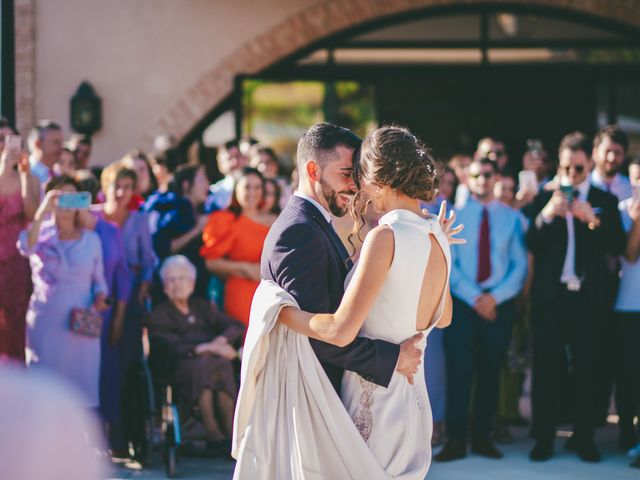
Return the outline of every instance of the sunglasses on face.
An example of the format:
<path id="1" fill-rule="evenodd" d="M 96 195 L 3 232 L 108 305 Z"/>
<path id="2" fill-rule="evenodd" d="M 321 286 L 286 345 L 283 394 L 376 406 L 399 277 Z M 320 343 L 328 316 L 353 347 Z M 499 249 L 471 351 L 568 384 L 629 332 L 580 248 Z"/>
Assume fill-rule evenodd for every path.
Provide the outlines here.
<path id="1" fill-rule="evenodd" d="M 469 175 L 471 178 L 476 179 L 482 176 L 483 177 L 487 180 L 493 177 L 494 173 L 492 172 L 481 172 L 483 173 L 469 174 Z"/>
<path id="2" fill-rule="evenodd" d="M 495 150 L 491 152 L 497 157 L 500 157 L 506 155 L 505 150 Z"/>
<path id="3" fill-rule="evenodd" d="M 565 173 L 568 174 L 572 168 L 577 174 L 581 174 L 585 171 L 585 166 L 581 165 L 572 165 L 568 166 L 560 167 L 560 170 Z"/>

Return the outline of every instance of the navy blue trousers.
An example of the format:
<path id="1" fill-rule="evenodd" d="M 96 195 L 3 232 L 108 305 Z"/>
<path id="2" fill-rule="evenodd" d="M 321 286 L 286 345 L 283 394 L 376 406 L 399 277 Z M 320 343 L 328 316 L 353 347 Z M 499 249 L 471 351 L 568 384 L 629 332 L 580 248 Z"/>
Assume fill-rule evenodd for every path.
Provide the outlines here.
<path id="1" fill-rule="evenodd" d="M 473 438 L 484 439 L 488 438 L 492 428 L 498 402 L 500 371 L 510 342 L 514 315 L 513 301 L 505 301 L 497 307 L 497 317 L 495 321 L 488 321 L 480 317 L 469 305 L 454 297 L 453 302 L 453 323 L 444 331 L 444 342 L 446 361 L 447 391 L 446 423 L 448 438 L 466 441 L 469 435 L 469 416 L 472 388 L 475 379 L 471 433 Z"/>

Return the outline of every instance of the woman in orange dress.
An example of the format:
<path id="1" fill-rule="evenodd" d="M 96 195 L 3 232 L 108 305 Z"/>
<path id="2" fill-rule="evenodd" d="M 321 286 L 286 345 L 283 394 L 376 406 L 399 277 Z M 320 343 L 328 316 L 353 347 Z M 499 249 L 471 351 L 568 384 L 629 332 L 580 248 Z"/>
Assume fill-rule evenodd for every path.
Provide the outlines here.
<path id="1" fill-rule="evenodd" d="M 264 195 L 264 178 L 256 169 L 246 168 L 236 183 L 230 208 L 212 213 L 203 232 L 203 246 L 200 253 L 205 259 L 207 267 L 212 273 L 225 281 L 223 310 L 229 315 L 248 326 L 251 303 L 260 280 L 260 260 L 264 242 L 270 227 L 277 217 L 274 213 L 261 211 Z"/>

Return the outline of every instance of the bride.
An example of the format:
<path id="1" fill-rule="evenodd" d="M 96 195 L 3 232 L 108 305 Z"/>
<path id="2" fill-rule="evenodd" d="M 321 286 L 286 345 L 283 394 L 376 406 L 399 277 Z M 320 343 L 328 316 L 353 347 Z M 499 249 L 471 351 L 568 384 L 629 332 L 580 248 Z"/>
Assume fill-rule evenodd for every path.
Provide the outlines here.
<path id="1" fill-rule="evenodd" d="M 360 257 L 352 271 L 343 299 L 335 314 L 315 314 L 299 310 L 292 297 L 274 284 L 263 282 L 254 299 L 251 322 L 262 323 L 259 336 L 248 335 L 243 366 L 243 383 L 238 403 L 234 436 L 234 455 L 239 459 L 234 478 L 382 478 L 423 479 L 430 465 L 432 420 L 422 364 L 409 380 L 395 371 L 388 388 L 378 386 L 352 372 L 345 372 L 342 383 L 342 406 L 309 346 L 307 336 L 344 347 L 358 335 L 400 343 L 420 332 L 424 333 L 423 349 L 429 332 L 435 327 L 444 328 L 451 322 L 452 303 L 449 291 L 450 253 L 449 244 L 463 241 L 446 237 L 437 218 L 423 216 L 420 201 L 430 201 L 436 192 L 439 181 L 434 162 L 424 145 L 405 128 L 381 127 L 363 141 L 359 162 L 354 165 L 354 179 L 361 195 L 382 215 L 378 225 L 365 238 Z"/>

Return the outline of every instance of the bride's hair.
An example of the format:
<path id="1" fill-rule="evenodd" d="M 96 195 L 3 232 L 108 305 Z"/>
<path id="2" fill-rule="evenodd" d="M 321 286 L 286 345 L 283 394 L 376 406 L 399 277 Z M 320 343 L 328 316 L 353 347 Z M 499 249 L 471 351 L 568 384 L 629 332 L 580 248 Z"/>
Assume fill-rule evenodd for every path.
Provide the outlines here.
<path id="1" fill-rule="evenodd" d="M 358 191 L 350 207 L 350 212 L 356 221 L 353 232 L 349 237 L 349 243 L 355 248 L 352 238 L 355 233 L 361 241 L 360 234 L 364 225 L 364 216 L 369 202 L 362 199 L 361 188 L 363 182 L 381 186 L 387 186 L 396 191 L 409 197 L 427 202 L 431 201 L 437 192 L 440 175 L 440 169 L 425 144 L 414 135 L 406 128 L 395 126 L 383 126 L 374 131 L 364 139 L 359 155 L 354 155 L 353 178 Z"/>

